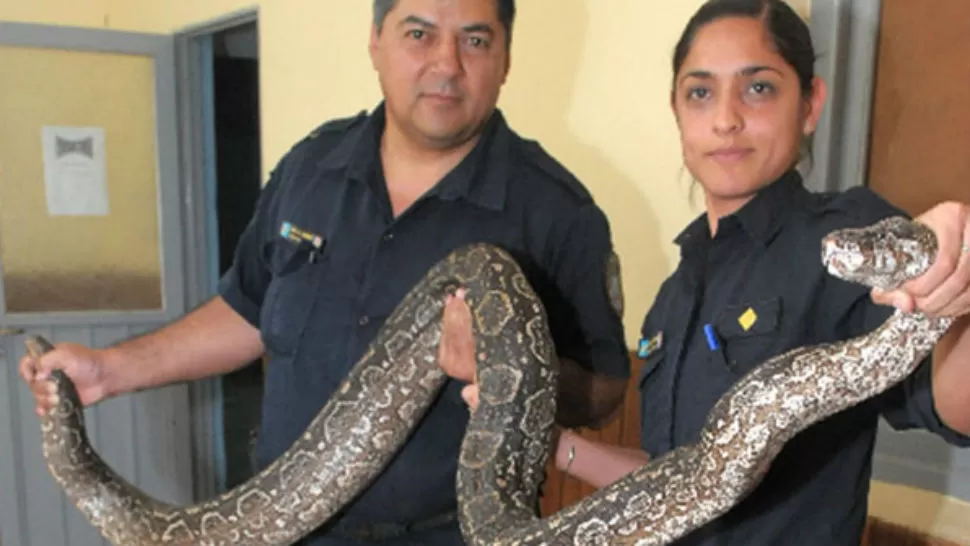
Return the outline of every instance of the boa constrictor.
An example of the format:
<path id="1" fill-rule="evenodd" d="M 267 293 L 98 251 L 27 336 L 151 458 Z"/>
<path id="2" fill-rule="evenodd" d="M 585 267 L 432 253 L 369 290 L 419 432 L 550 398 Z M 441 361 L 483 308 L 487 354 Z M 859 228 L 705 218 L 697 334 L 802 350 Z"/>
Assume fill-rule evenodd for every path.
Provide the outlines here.
<path id="1" fill-rule="evenodd" d="M 58 405 L 42 418 L 43 450 L 53 477 L 84 515 L 112 544 L 130 546 L 241 545 L 289 545 L 327 520 L 381 472 L 446 379 L 435 364 L 444 294 L 460 285 L 467 287 L 476 337 L 480 406 L 471 416 L 460 456 L 457 488 L 461 529 L 469 545 L 513 546 L 634 544 L 640 546 L 667 544 L 726 512 L 758 484 L 787 440 L 810 425 L 888 389 L 911 373 L 952 322 L 897 312 L 871 334 L 837 343 L 800 348 L 770 359 L 746 375 L 716 403 L 698 440 L 659 458 L 578 503 L 546 518 L 535 517 L 534 509 L 547 457 L 553 422 L 558 370 L 543 308 L 519 267 L 505 251 L 488 245 L 474 245 L 456 251 L 431 269 L 402 301 L 334 397 L 325 406 L 303 434 L 281 458 L 247 482 L 217 498 L 189 507 L 169 506 L 138 490 L 109 468 L 89 445 L 76 392 L 64 374 L 53 374 L 60 396 Z M 936 241 L 930 229 L 902 218 L 891 218 L 868 227 L 834 232 L 823 241 L 822 259 L 831 275 L 870 286 L 891 288 L 926 271 L 936 254 Z M 26 344 L 35 356 L 52 348 L 42 337 L 29 336 Z"/>

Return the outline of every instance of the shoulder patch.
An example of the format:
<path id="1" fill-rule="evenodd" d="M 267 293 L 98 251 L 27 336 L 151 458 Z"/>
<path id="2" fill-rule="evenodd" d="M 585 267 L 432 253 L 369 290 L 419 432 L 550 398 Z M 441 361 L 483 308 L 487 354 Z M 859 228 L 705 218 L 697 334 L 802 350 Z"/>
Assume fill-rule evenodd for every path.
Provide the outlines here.
<path id="1" fill-rule="evenodd" d="M 622 321 L 624 314 L 624 310 L 625 304 L 622 283 L 620 261 L 616 252 L 611 250 L 606 261 L 606 290 L 613 309 Z"/>

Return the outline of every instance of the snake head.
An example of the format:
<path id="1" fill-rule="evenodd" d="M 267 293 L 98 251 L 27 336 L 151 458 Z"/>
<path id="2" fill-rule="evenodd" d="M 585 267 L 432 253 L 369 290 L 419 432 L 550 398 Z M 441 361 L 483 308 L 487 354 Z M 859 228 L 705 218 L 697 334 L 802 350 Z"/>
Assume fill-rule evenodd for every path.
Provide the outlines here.
<path id="1" fill-rule="evenodd" d="M 893 216 L 868 226 L 833 231 L 822 240 L 822 262 L 830 274 L 838 278 L 875 288 L 891 290 L 924 273 L 932 263 L 937 251 L 937 242 L 934 232 L 924 225 L 900 216 Z"/>

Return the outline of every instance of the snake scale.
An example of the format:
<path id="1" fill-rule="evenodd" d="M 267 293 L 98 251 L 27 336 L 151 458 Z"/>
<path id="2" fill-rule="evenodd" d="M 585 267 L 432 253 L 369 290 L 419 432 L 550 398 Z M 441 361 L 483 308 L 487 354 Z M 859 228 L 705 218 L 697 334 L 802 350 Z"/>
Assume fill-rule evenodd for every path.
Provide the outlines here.
<path id="1" fill-rule="evenodd" d="M 52 376 L 60 396 L 58 405 L 42 418 L 43 451 L 54 479 L 91 523 L 115 546 L 289 545 L 323 523 L 373 480 L 405 440 L 446 379 L 435 363 L 445 294 L 459 286 L 466 286 L 476 340 L 480 405 L 471 415 L 460 456 L 457 483 L 460 525 L 467 542 L 473 546 L 608 545 L 630 544 L 640 546 L 667 544 L 726 512 L 755 488 L 784 444 L 808 426 L 882 392 L 909 375 L 949 327 L 951 319 L 896 312 L 882 326 L 866 335 L 836 343 L 798 348 L 769 359 L 740 379 L 714 406 L 697 441 L 665 454 L 580 502 L 542 519 L 534 513 L 552 432 L 558 371 L 544 309 L 519 267 L 505 250 L 481 243 L 456 250 L 429 270 L 397 307 L 334 397 L 329 400 L 301 437 L 278 460 L 248 481 L 219 497 L 190 507 L 169 506 L 138 490 L 109 468 L 88 443 L 77 395 L 69 379 L 58 371 Z M 936 255 L 936 238 L 928 228 L 904 218 L 890 218 L 867 227 L 838 230 L 823 240 L 822 261 L 833 276 L 870 286 L 891 288 L 926 271 Z M 44 338 L 29 335 L 25 343 L 35 356 L 52 349 Z"/>

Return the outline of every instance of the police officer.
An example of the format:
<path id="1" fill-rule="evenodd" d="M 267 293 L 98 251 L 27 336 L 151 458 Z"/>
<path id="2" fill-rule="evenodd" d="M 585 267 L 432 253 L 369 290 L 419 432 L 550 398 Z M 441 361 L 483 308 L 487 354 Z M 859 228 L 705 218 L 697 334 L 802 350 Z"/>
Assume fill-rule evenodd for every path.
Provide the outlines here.
<path id="1" fill-rule="evenodd" d="M 816 128 L 825 97 L 825 84 L 813 74 L 815 56 L 807 25 L 782 0 L 711 0 L 690 21 L 675 50 L 672 105 L 681 135 L 684 160 L 704 192 L 706 210 L 675 239 L 682 255 L 678 267 L 663 284 L 643 323 L 640 356 L 645 360 L 637 383 L 641 391 L 642 451 L 591 442 L 566 430 L 561 433 L 556 452 L 557 467 L 601 488 L 650 460 L 696 440 L 714 403 L 746 373 L 769 358 L 796 347 L 845 339 L 871 331 L 889 316 L 893 305 L 934 315 L 961 316 L 934 352 L 908 379 L 886 393 L 807 429 L 788 444 L 755 491 L 727 514 L 676 542 L 677 546 L 859 546 L 865 525 L 872 453 L 880 415 L 898 429 L 924 428 L 956 446 L 970 446 L 970 288 L 970 206 L 953 203 L 940 204 L 918 218 L 936 232 L 941 246 L 934 266 L 923 276 L 891 294 L 871 293 L 863 287 L 830 277 L 820 265 L 820 241 L 830 230 L 869 224 L 900 212 L 864 188 L 835 194 L 808 193 L 796 168 L 801 140 Z M 470 404 L 476 405 L 476 389 L 471 385 L 465 392 Z"/>
<path id="2" fill-rule="evenodd" d="M 515 9 L 513 0 L 375 0 L 370 52 L 385 98 L 372 112 L 326 123 L 297 145 L 280 161 L 263 191 L 255 213 L 238 244 L 231 269 L 220 282 L 218 297 L 160 331 L 100 351 L 64 344 L 38 362 L 23 360 L 22 373 L 32 385 L 41 409 L 51 403 L 45 379 L 50 368 L 64 368 L 77 384 L 86 405 L 125 392 L 229 372 L 267 352 L 269 359 L 257 456 L 261 467 L 269 464 L 296 440 L 361 355 L 395 306 L 432 265 L 462 245 L 482 241 L 498 244 L 514 254 L 546 306 L 564 368 L 559 419 L 565 426 L 604 424 L 621 401 L 630 368 L 615 289 L 615 261 L 608 222 L 583 185 L 535 143 L 512 132 L 495 103 L 509 67 L 509 45 Z M 455 464 L 468 417 L 457 382 L 450 383 L 385 473 L 339 515 L 303 543 L 312 546 L 389 545 L 462 545 L 455 512 Z M 445 340 L 442 357 L 444 367 L 464 349 Z"/>

